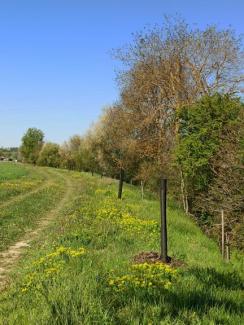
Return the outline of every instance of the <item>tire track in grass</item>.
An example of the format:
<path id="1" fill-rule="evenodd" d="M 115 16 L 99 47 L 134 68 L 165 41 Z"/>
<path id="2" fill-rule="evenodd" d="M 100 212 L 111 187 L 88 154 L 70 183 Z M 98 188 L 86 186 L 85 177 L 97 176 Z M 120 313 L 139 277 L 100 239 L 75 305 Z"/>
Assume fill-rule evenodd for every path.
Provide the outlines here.
<path id="1" fill-rule="evenodd" d="M 16 195 L 13 197 L 9 199 L 5 202 L 0 204 L 0 209 L 2 209 L 12 205 L 21 201 L 27 198 L 32 195 L 37 193 L 47 187 L 51 185 L 53 182 L 52 180 L 48 180 L 46 176 L 47 176 L 43 171 L 38 174 L 43 175 L 47 179 L 43 181 L 44 183 L 44 184 L 38 187 L 33 190 L 29 191 L 26 193 Z"/>
<path id="2" fill-rule="evenodd" d="M 6 250 L 0 253 L 0 290 L 4 290 L 4 289 L 9 283 L 8 278 L 8 274 L 21 256 L 25 249 L 31 246 L 31 242 L 38 237 L 39 233 L 47 227 L 49 223 L 53 220 L 58 216 L 60 212 L 71 197 L 73 193 L 74 189 L 72 185 L 71 179 L 69 177 L 65 176 L 58 172 L 53 172 L 64 180 L 65 180 L 65 185 L 66 190 L 62 198 L 59 202 L 57 206 L 47 213 L 45 217 L 40 219 L 35 229 L 27 232 L 23 237 L 23 238 L 12 245 Z"/>

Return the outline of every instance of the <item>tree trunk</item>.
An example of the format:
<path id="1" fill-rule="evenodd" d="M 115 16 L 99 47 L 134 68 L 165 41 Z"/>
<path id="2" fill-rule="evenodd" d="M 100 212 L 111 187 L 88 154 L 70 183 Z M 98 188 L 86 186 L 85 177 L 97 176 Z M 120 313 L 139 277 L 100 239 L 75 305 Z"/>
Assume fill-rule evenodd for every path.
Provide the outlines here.
<path id="1" fill-rule="evenodd" d="M 124 171 L 121 167 L 120 172 L 119 186 L 118 193 L 118 199 L 121 199 L 122 197 L 123 184 L 124 180 Z"/>
<path id="2" fill-rule="evenodd" d="M 144 198 L 144 183 L 145 182 L 141 181 L 141 195 L 142 201 Z"/>
<path id="3" fill-rule="evenodd" d="M 188 199 L 186 192 L 184 179 L 182 170 L 180 170 L 181 180 L 181 188 L 182 198 L 184 211 L 187 213 L 189 212 Z"/>
<path id="4" fill-rule="evenodd" d="M 226 258 L 228 262 L 230 259 L 230 243 L 229 236 L 226 232 Z"/>
<path id="5" fill-rule="evenodd" d="M 225 259 L 225 232 L 224 217 L 224 212 L 225 211 L 221 210 L 221 244 L 222 258 Z"/>

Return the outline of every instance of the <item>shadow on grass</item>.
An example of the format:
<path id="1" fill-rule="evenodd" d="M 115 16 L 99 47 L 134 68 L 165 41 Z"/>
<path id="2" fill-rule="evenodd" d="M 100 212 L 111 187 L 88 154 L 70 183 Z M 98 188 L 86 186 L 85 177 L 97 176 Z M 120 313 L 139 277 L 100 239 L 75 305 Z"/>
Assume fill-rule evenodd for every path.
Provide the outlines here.
<path id="1" fill-rule="evenodd" d="M 197 268 L 192 268 L 188 271 L 198 279 L 204 286 L 210 287 L 208 286 L 213 286 L 217 288 L 221 288 L 231 290 L 243 290 L 244 288 L 244 284 L 243 280 L 236 271 L 228 272 L 218 272 L 213 268 L 201 268 L 195 267 Z"/>
<path id="2" fill-rule="evenodd" d="M 192 278 L 192 285 L 184 283 L 185 278 L 183 274 L 178 283 L 172 290 L 164 294 L 153 296 L 136 296 L 130 297 L 127 301 L 122 297 L 117 296 L 113 302 L 114 304 L 113 309 L 117 312 L 136 301 L 141 305 L 146 306 L 140 310 L 132 310 L 133 316 L 143 319 L 152 306 L 160 306 L 161 312 L 156 316 L 159 320 L 169 317 L 176 320 L 181 317 L 182 313 L 188 312 L 191 314 L 195 314 L 200 319 L 205 316 L 209 317 L 209 310 L 214 309 L 219 310 L 219 314 L 216 317 L 223 317 L 223 319 L 233 318 L 237 317 L 241 318 L 243 310 L 241 300 L 234 297 L 239 297 L 230 293 L 231 291 L 240 290 L 243 286 L 240 276 L 235 272 L 218 272 L 214 269 L 210 268 L 191 268 L 186 271 L 188 275 L 193 276 L 197 279 Z"/>
<path id="3" fill-rule="evenodd" d="M 243 289 L 243 282 L 240 276 L 235 271 L 231 272 L 218 272 L 212 268 L 199 268 L 197 267 L 188 269 L 187 273 L 194 276 L 197 281 L 192 283 L 192 287 L 181 286 L 173 292 L 170 292 L 165 298 L 165 302 L 167 303 L 170 313 L 173 318 L 183 310 L 186 310 L 195 312 L 200 316 L 207 314 L 209 309 L 215 308 L 224 310 L 226 314 L 238 315 L 241 316 L 243 311 L 243 307 L 241 301 L 236 299 L 230 295 L 230 290 L 239 290 Z M 184 282 L 184 277 L 180 280 Z M 195 282 L 196 287 L 193 286 Z"/>
<path id="4" fill-rule="evenodd" d="M 186 310 L 193 311 L 200 315 L 208 313 L 209 309 L 214 307 L 218 309 L 223 308 L 227 313 L 238 315 L 242 315 L 242 309 L 241 305 L 230 299 L 226 297 L 222 297 L 218 298 L 213 294 L 210 293 L 210 291 L 197 290 L 195 291 L 181 291 L 178 293 L 172 293 L 167 297 L 165 301 L 167 302 L 171 315 L 171 316 L 175 316 L 182 310 Z"/>

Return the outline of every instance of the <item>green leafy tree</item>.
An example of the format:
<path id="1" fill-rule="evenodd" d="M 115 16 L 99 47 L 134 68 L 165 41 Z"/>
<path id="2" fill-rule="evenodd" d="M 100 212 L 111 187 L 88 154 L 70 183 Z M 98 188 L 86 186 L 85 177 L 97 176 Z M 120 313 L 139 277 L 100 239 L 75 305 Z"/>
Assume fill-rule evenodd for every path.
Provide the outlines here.
<path id="1" fill-rule="evenodd" d="M 23 158 L 24 162 L 26 162 L 36 164 L 38 157 L 43 145 L 44 135 L 44 134 L 40 129 L 34 128 L 29 128 L 22 138 L 22 143 L 20 148 L 20 152 Z"/>
<path id="2" fill-rule="evenodd" d="M 238 156 L 239 138 L 239 133 L 238 131 L 241 127 L 241 120 L 240 116 L 243 106 L 239 99 L 226 95 L 216 94 L 212 96 L 206 96 L 194 104 L 183 108 L 179 113 L 179 126 L 178 145 L 176 149 L 176 158 L 181 174 L 181 185 L 184 207 L 187 212 L 192 210 L 192 207 L 197 205 L 197 198 L 201 195 L 207 195 L 209 190 L 217 179 L 220 180 L 220 173 L 224 171 L 223 166 L 229 162 L 229 167 L 233 168 L 233 164 L 239 164 L 234 160 Z M 220 183 L 218 192 L 223 192 Z M 224 177 L 222 177 L 222 185 L 224 185 Z M 224 152 L 228 152 L 228 158 Z M 222 201 L 226 200 L 223 196 Z"/>
<path id="3" fill-rule="evenodd" d="M 58 167 L 60 166 L 61 160 L 60 152 L 60 148 L 58 144 L 52 143 L 48 142 L 50 143 L 45 143 L 40 152 L 37 162 L 38 165 L 53 167 L 57 168 Z"/>

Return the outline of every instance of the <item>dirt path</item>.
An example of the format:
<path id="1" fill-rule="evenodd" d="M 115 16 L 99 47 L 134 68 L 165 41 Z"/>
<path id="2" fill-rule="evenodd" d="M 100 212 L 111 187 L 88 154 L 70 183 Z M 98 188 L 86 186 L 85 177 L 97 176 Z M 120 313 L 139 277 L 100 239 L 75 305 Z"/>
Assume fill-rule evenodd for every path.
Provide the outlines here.
<path id="1" fill-rule="evenodd" d="M 25 249 L 31 246 L 31 242 L 36 238 L 41 231 L 47 227 L 49 223 L 57 217 L 63 208 L 70 198 L 74 190 L 70 179 L 57 172 L 54 173 L 65 180 L 65 188 L 66 190 L 64 195 L 56 207 L 50 211 L 45 217 L 40 219 L 35 229 L 30 231 L 25 234 L 23 238 L 14 244 L 9 247 L 6 251 L 0 252 L 0 291 L 4 289 L 8 284 L 8 274 L 16 263 Z"/>

